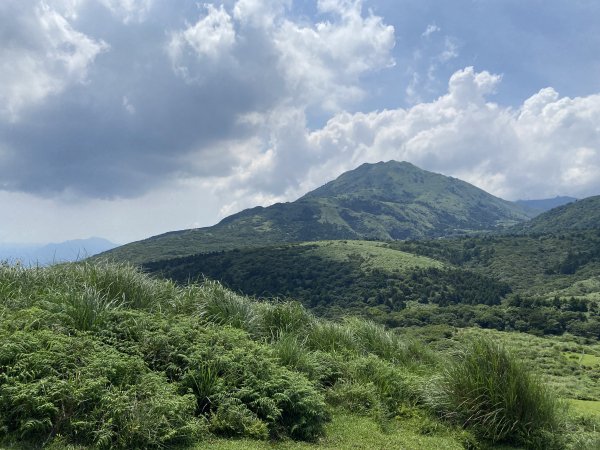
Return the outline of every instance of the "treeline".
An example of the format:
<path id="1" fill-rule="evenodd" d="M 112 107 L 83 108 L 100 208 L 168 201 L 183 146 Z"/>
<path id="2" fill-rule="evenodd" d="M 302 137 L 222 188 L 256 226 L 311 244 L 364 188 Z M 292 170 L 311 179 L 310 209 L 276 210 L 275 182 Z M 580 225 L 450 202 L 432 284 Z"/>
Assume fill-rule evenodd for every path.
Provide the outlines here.
<path id="1" fill-rule="evenodd" d="M 537 335 L 560 335 L 566 332 L 591 339 L 600 339 L 600 316 L 596 307 L 587 312 L 579 311 L 573 311 L 563 307 L 544 306 L 532 300 L 523 302 L 520 306 L 513 306 L 509 304 L 488 306 L 482 305 L 452 305 L 444 307 L 427 306 L 412 308 L 397 312 L 381 313 L 372 309 L 368 311 L 371 318 L 392 327 L 403 327 L 437 325 L 444 324 L 462 328 L 475 326 L 503 331 L 516 331 L 525 332 Z"/>
<path id="2" fill-rule="evenodd" d="M 233 290 L 260 297 L 290 297 L 327 315 L 327 309 L 334 307 L 361 311 L 366 307 L 384 306 L 387 311 L 399 311 L 404 309 L 408 302 L 431 303 L 441 306 L 456 304 L 469 304 L 498 305 L 511 290 L 509 285 L 485 276 L 461 269 L 439 269 L 434 267 L 390 272 L 377 269 L 364 270 L 362 257 L 356 253 L 347 261 L 342 262 L 320 257 L 313 252 L 316 245 L 290 246 L 240 250 L 209 254 L 204 254 L 145 264 L 144 269 L 183 283 L 205 277 L 218 280 Z"/>

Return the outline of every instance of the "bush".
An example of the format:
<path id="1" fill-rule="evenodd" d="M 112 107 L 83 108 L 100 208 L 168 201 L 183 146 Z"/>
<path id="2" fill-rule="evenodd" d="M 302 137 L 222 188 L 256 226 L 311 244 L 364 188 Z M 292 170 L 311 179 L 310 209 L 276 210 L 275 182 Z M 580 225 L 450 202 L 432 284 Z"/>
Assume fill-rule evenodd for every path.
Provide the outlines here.
<path id="1" fill-rule="evenodd" d="M 266 303 L 258 304 L 259 308 L 258 311 L 260 318 L 260 326 L 263 334 L 269 337 L 277 337 L 280 333 L 291 334 L 289 333 L 298 334 L 305 331 L 314 323 L 315 319 L 311 313 L 298 302 L 289 301 L 285 302 L 272 304 Z"/>
<path id="2" fill-rule="evenodd" d="M 315 322 L 308 332 L 306 339 L 306 344 L 307 348 L 332 353 L 356 354 L 358 350 L 357 344 L 351 330 L 345 325 L 327 321 L 320 320 Z"/>
<path id="3" fill-rule="evenodd" d="M 295 439 L 313 440 L 322 434 L 329 417 L 323 397 L 306 377 L 279 365 L 268 346 L 251 341 L 244 332 L 228 328 L 206 328 L 198 335 L 186 360 L 186 366 L 181 381 L 181 387 L 188 390 L 196 395 L 198 404 L 204 414 L 221 416 L 230 414 L 221 406 L 225 400 L 229 408 L 239 400 L 250 412 L 267 425 L 271 437 L 288 436 Z M 236 407 L 235 417 L 247 417 L 240 407 Z M 235 427 L 237 433 L 245 427 Z M 207 367 L 211 370 L 209 377 L 207 371 Z"/>
<path id="4" fill-rule="evenodd" d="M 199 305 L 199 310 L 200 316 L 208 322 L 223 325 L 228 325 L 251 332 L 255 330 L 257 319 L 253 303 L 247 298 L 236 294 L 220 285 L 218 282 L 207 281 L 202 286 L 202 301 Z"/>
<path id="5" fill-rule="evenodd" d="M 429 404 L 444 417 L 472 429 L 481 438 L 495 442 L 506 442 L 531 448 L 561 448 L 561 443 L 557 441 L 558 431 L 562 427 L 558 417 L 559 403 L 541 380 L 535 377 L 505 349 L 493 341 L 483 338 L 468 344 L 446 368 L 427 393 Z"/>
<path id="6" fill-rule="evenodd" d="M 181 396 L 161 375 L 150 373 L 141 358 L 125 355 L 86 336 L 71 337 L 45 330 L 0 335 L 0 435 L 13 436 L 37 444 L 45 443 L 59 435 L 74 443 L 109 448 L 140 448 L 161 447 L 170 444 L 199 438 L 206 430 L 194 416 L 195 401 L 193 396 Z"/>

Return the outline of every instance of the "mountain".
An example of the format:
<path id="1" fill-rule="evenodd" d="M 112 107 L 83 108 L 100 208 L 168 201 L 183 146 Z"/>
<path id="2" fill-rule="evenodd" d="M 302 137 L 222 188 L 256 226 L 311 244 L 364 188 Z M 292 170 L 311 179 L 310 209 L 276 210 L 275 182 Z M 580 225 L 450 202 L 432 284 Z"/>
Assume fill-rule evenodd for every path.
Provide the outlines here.
<path id="1" fill-rule="evenodd" d="M 520 206 L 496 197 L 461 180 L 426 171 L 406 162 L 389 161 L 362 165 L 356 169 L 345 173 L 336 179 L 290 203 L 278 203 L 268 207 L 251 208 L 228 217 L 212 227 L 172 232 L 120 247 L 102 256 L 137 263 L 238 248 L 259 247 L 276 243 L 338 239 L 360 239 L 385 240 L 434 238 L 493 229 L 522 222 L 533 216 Z"/>
<path id="2" fill-rule="evenodd" d="M 350 240 L 337 240 L 272 246 L 196 255 L 147 263 L 142 266 L 144 271 L 155 273 L 183 284 L 191 280 L 207 278 L 217 280 L 233 290 L 248 295 L 263 297 L 293 298 L 323 316 L 334 317 L 338 314 L 363 314 L 366 308 L 374 307 L 382 312 L 399 311 L 405 308 L 408 302 L 432 303 L 441 306 L 459 303 L 472 304 L 499 304 L 510 289 L 507 284 L 498 282 L 493 278 L 479 275 L 471 271 L 457 269 L 434 259 L 393 249 L 385 242 Z"/>
<path id="3" fill-rule="evenodd" d="M 515 229 L 526 233 L 542 234 L 555 233 L 561 233 L 584 230 L 600 229 L 600 196 L 593 196 L 554 208 L 536 217 L 529 222 L 516 226 Z"/>
<path id="4" fill-rule="evenodd" d="M 19 261 L 27 265 L 46 265 L 54 263 L 77 261 L 114 248 L 118 245 L 102 238 L 96 237 L 85 239 L 71 240 L 59 243 L 52 243 L 44 245 L 35 245 L 31 244 L 25 245 L 13 244 L 15 245 L 0 245 L 0 260 Z"/>
<path id="5" fill-rule="evenodd" d="M 577 198 L 565 196 L 558 196 L 553 198 L 547 199 L 525 200 L 517 200 L 515 203 L 527 209 L 529 209 L 539 214 L 554 208 L 570 203 L 577 201 Z"/>

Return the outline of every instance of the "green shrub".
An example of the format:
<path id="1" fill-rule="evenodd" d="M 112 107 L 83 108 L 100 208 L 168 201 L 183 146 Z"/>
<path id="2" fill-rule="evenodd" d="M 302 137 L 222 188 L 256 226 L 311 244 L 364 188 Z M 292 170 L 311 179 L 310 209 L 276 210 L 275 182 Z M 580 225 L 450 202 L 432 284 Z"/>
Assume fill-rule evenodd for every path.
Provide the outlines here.
<path id="1" fill-rule="evenodd" d="M 76 329 L 82 331 L 89 331 L 95 329 L 105 321 L 108 311 L 118 308 L 121 305 L 115 300 L 109 300 L 107 296 L 93 286 L 88 286 L 84 285 L 82 289 L 74 290 L 62 295 L 62 304 L 63 310 L 70 320 L 70 325 Z"/>
<path id="2" fill-rule="evenodd" d="M 473 430 L 481 438 L 495 442 L 507 442 L 531 448 L 561 448 L 561 443 L 557 441 L 561 424 L 558 417 L 559 403 L 541 380 L 528 371 L 525 366 L 498 344 L 488 339 L 483 338 L 472 342 L 464 347 L 455 360 L 449 363 L 435 385 L 429 387 L 428 398 L 430 405 L 445 417 Z"/>
<path id="3" fill-rule="evenodd" d="M 316 369 L 316 365 L 311 356 L 311 352 L 308 351 L 299 337 L 294 334 L 284 333 L 280 333 L 275 341 L 271 345 L 272 350 L 280 363 L 285 366 L 291 369 L 308 374 L 312 374 Z"/>
<path id="4" fill-rule="evenodd" d="M 238 400 L 259 419 L 267 424 L 271 437 L 288 436 L 295 439 L 312 440 L 321 435 L 329 417 L 323 397 L 306 377 L 279 365 L 268 346 L 251 341 L 246 334 L 238 330 L 221 328 L 205 328 L 196 338 L 194 345 L 186 359 L 186 366 L 181 381 L 181 387 L 194 393 L 197 397 L 198 407 L 206 414 L 214 414 L 224 400 L 234 398 Z M 216 377 L 209 384 L 201 380 L 207 380 L 207 367 L 211 368 L 211 378 Z"/>
<path id="5" fill-rule="evenodd" d="M 257 324 L 257 316 L 254 309 L 256 305 L 247 298 L 236 294 L 222 286 L 217 282 L 207 281 L 202 286 L 202 301 L 199 305 L 199 310 L 200 316 L 208 322 L 223 325 L 228 325 L 251 332 L 254 331 Z"/>
<path id="6" fill-rule="evenodd" d="M 313 315 L 301 304 L 297 302 L 289 301 L 280 303 L 264 303 L 258 304 L 258 311 L 261 331 L 268 337 L 276 337 L 281 334 L 299 334 L 304 332 L 314 323 L 315 319 Z"/>
<path id="7" fill-rule="evenodd" d="M 44 443 L 59 435 L 73 443 L 110 448 L 138 448 L 161 447 L 165 445 L 199 438 L 207 429 L 194 417 L 195 401 L 194 396 L 178 395 L 175 386 L 168 384 L 165 379 L 157 374 L 149 373 L 143 361 L 137 357 L 125 355 L 86 336 L 73 337 L 54 333 L 48 329 L 0 335 L 0 438 L 14 436 L 22 440 L 38 444 Z"/>
<path id="8" fill-rule="evenodd" d="M 357 354 L 358 350 L 357 344 L 351 330 L 345 325 L 323 320 L 317 320 L 311 327 L 308 332 L 306 339 L 306 347 L 312 350 L 318 350 L 331 353 Z"/>
<path id="9" fill-rule="evenodd" d="M 226 436 L 243 437 L 247 437 L 264 440 L 269 437 L 269 430 L 267 424 L 260 419 L 240 400 L 236 398 L 224 397 L 219 401 L 216 410 L 210 415 L 210 429 L 213 433 Z"/>

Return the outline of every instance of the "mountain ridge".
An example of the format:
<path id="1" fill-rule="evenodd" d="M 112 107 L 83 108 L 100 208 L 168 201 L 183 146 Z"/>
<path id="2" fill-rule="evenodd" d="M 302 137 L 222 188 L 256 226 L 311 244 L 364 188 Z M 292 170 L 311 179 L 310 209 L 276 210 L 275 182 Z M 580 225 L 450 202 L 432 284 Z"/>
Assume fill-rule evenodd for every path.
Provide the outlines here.
<path id="1" fill-rule="evenodd" d="M 98 236 L 84 239 L 74 239 L 56 243 L 38 244 L 8 244 L 0 245 L 0 259 L 6 260 L 10 262 L 19 261 L 26 265 L 46 265 L 56 263 L 77 261 L 112 249 L 119 245 Z"/>
<path id="2" fill-rule="evenodd" d="M 530 234 L 542 234 L 559 233 L 588 230 L 600 229 L 600 194 L 582 199 L 556 207 L 537 216 L 529 222 L 515 226 L 515 231 Z"/>
<path id="3" fill-rule="evenodd" d="M 144 262 L 215 251 L 261 246 L 280 243 L 337 239 L 360 239 L 383 240 L 433 238 L 491 230 L 516 224 L 529 219 L 533 215 L 520 206 L 492 195 L 462 180 L 423 170 L 407 162 L 388 161 L 371 164 L 366 163 L 353 170 L 344 173 L 335 179 L 291 202 L 247 209 L 225 218 L 214 226 L 166 233 L 120 247 L 102 256 L 135 262 Z"/>

